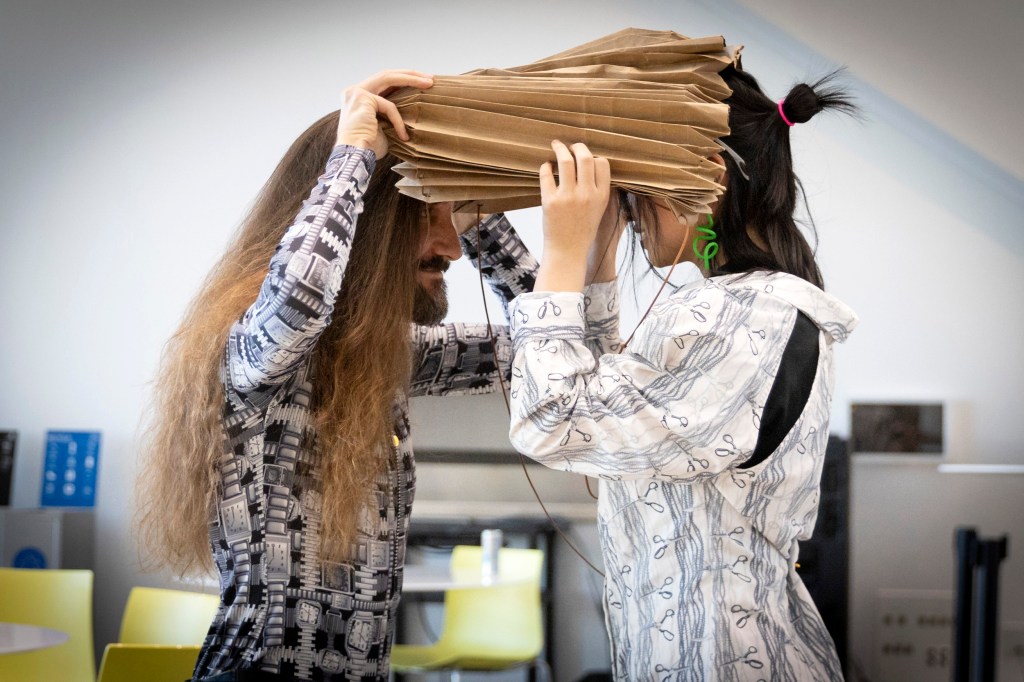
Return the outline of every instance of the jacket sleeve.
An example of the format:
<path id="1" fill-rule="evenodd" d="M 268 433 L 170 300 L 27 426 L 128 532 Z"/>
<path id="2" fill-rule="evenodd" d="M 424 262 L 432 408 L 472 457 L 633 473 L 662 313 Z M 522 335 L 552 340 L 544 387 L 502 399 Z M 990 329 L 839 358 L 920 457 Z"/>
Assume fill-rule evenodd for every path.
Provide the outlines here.
<path id="1" fill-rule="evenodd" d="M 609 353 L 617 353 L 621 344 L 619 325 L 619 294 L 617 281 L 603 283 L 591 284 L 584 291 L 584 309 L 586 320 L 585 343 L 596 358 Z"/>
<path id="2" fill-rule="evenodd" d="M 414 370 L 409 396 L 442 395 L 459 395 L 494 392 L 501 389 L 497 373 L 501 369 L 506 388 L 510 383 L 512 355 L 508 326 L 492 326 L 493 341 L 486 324 L 455 323 L 431 327 L 413 326 Z M 587 346 L 597 355 L 618 350 L 618 301 L 613 282 L 611 289 L 603 284 L 590 286 L 587 291 L 588 321 Z"/>
<path id="3" fill-rule="evenodd" d="M 332 151 L 324 173 L 281 240 L 269 264 L 269 269 L 256 300 L 229 332 L 226 351 L 226 381 L 228 386 L 252 400 L 269 394 L 295 371 L 312 350 L 319 336 L 330 322 L 336 298 L 342 283 L 358 218 L 363 206 L 362 198 L 375 162 L 372 151 L 340 145 Z"/>
<path id="4" fill-rule="evenodd" d="M 413 326 L 413 373 L 409 393 L 411 397 L 459 395 L 487 393 L 499 390 L 498 370 L 503 371 L 506 387 L 511 367 L 511 348 L 508 327 L 493 327 L 494 340 L 486 324 L 450 323 L 436 326 Z"/>
<path id="5" fill-rule="evenodd" d="M 507 326 L 493 326 L 489 331 L 486 324 L 453 323 L 431 327 L 413 326 L 413 369 L 410 397 L 486 393 L 500 390 L 498 371 L 502 371 L 507 386 L 511 368 L 511 343 Z M 501 302 L 506 321 L 508 305 L 517 295 L 533 290 L 538 263 L 516 233 L 504 214 L 492 214 L 482 221 L 479 228 L 471 227 L 460 238 L 464 253 L 473 265 L 478 268 Z"/>
<path id="6" fill-rule="evenodd" d="M 613 479 L 655 477 L 672 481 L 713 476 L 748 459 L 756 443 L 760 417 L 794 314 L 753 316 L 754 307 L 711 285 L 680 292 L 656 307 L 638 331 L 632 347 L 625 353 L 597 355 L 588 346 L 583 294 L 537 293 L 520 296 L 512 304 L 513 354 L 511 441 L 518 451 L 552 468 Z"/>
<path id="7" fill-rule="evenodd" d="M 505 216 L 499 213 L 487 216 L 478 227 L 472 227 L 460 237 L 463 252 L 475 268 L 479 267 L 492 290 L 500 300 L 505 318 L 508 319 L 508 306 L 516 296 L 533 290 L 538 266 L 537 260 L 529 251 Z"/>

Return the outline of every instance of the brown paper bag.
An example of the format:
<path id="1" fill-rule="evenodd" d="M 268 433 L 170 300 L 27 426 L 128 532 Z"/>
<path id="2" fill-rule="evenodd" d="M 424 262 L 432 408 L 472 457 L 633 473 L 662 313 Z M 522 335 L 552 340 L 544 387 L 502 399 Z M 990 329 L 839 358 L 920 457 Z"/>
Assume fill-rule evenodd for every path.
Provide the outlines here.
<path id="1" fill-rule="evenodd" d="M 724 189 L 713 180 L 723 169 L 707 158 L 722 149 L 716 140 L 728 134 L 728 107 L 721 102 L 731 93 L 718 72 L 738 62 L 740 47 L 727 46 L 721 36 L 692 39 L 669 31 L 626 29 L 530 64 L 506 69 L 484 69 L 457 76 L 437 76 L 431 89 L 402 88 L 389 96 L 405 121 L 411 140 L 400 141 L 388 127 L 390 151 L 404 161 L 397 166 L 399 191 L 427 202 L 454 201 L 458 210 L 501 211 L 540 205 L 538 170 L 542 163 L 554 160 L 550 141 L 584 142 L 594 154 L 609 159 L 613 185 L 639 194 L 664 198 L 677 214 L 705 213 Z"/>

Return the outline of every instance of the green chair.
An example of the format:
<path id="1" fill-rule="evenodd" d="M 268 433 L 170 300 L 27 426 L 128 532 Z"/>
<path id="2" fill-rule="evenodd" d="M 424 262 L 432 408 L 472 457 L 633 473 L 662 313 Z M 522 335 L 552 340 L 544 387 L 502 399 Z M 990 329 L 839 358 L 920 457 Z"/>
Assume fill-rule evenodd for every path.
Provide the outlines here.
<path id="1" fill-rule="evenodd" d="M 182 682 L 189 679 L 192 675 L 201 646 L 179 646 L 132 644 L 111 644 L 106 647 L 100 669 L 99 682 Z"/>
<path id="2" fill-rule="evenodd" d="M 145 587 L 133 587 L 130 593 L 123 614 L 118 642 L 125 644 L 196 646 L 202 645 L 219 606 L 219 597 L 204 593 Z"/>
<path id="3" fill-rule="evenodd" d="M 123 613 L 118 643 L 106 645 L 100 668 L 100 682 L 120 682 L 130 680 L 146 680 L 150 682 L 180 682 L 191 677 L 201 647 L 219 605 L 218 596 L 195 592 L 145 587 L 133 587 L 130 593 Z"/>
<path id="4" fill-rule="evenodd" d="M 88 570 L 72 570 L 0 568 L 0 621 L 4 621 L 50 628 L 68 633 L 69 639 L 64 644 L 31 652 L 0 655 L 0 680 L 7 682 L 95 682 L 95 660 L 93 650 L 93 572 Z"/>
<path id="5" fill-rule="evenodd" d="M 499 671 L 526 665 L 544 668 L 548 681 L 551 676 L 545 661 L 539 657 L 544 644 L 540 590 L 543 556 L 541 550 L 502 548 L 499 553 L 499 580 L 497 585 L 478 587 L 456 588 L 446 590 L 444 604 L 444 623 L 440 637 L 434 644 L 422 646 L 397 644 L 392 647 L 391 667 L 396 673 L 439 671 L 447 672 L 450 680 L 457 681 L 461 671 Z M 478 546 L 455 546 L 451 560 L 451 573 L 457 579 L 460 574 L 479 575 L 482 549 Z"/>

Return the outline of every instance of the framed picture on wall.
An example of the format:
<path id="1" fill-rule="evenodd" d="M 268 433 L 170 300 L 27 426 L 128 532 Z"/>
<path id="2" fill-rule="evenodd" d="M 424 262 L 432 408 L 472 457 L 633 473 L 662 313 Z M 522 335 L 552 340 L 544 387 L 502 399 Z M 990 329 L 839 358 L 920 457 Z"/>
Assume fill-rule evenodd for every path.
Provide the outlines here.
<path id="1" fill-rule="evenodd" d="M 871 453 L 878 454 L 942 456 L 945 452 L 946 442 L 944 408 L 943 403 L 879 402 L 856 402 L 851 405 L 850 449 L 853 454 Z"/>

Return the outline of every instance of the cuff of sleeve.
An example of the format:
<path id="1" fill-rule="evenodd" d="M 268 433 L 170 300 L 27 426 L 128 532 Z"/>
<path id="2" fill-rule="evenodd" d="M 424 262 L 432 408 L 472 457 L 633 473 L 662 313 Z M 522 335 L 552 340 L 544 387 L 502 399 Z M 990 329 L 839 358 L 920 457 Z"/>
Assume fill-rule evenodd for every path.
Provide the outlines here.
<path id="1" fill-rule="evenodd" d="M 376 162 L 376 155 L 372 150 L 348 145 L 338 145 L 333 148 L 326 166 L 327 175 L 336 178 L 342 175 L 352 175 L 352 169 L 362 163 L 366 169 L 367 176 L 372 172 Z"/>
<path id="2" fill-rule="evenodd" d="M 589 316 L 605 316 L 616 311 L 618 307 L 618 290 L 617 279 L 607 282 L 589 284 L 584 291 L 585 310 Z"/>
<path id="3" fill-rule="evenodd" d="M 510 318 L 513 337 L 520 332 L 526 333 L 531 330 L 543 330 L 545 335 L 550 338 L 573 339 L 583 339 L 585 331 L 584 300 L 583 293 L 569 292 L 532 292 L 519 295 L 513 300 L 510 310 Z"/>

